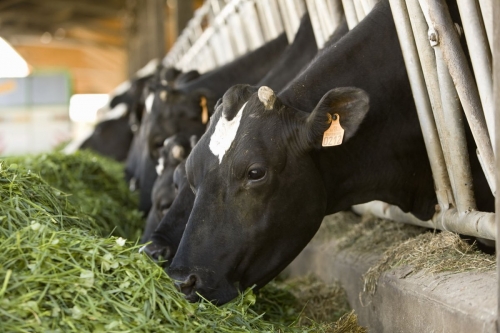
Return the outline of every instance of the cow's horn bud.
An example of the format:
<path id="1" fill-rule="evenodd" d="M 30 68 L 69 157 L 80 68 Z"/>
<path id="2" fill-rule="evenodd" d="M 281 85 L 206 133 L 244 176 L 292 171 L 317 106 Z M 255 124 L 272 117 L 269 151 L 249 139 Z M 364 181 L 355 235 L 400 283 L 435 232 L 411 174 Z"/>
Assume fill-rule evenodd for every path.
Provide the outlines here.
<path id="1" fill-rule="evenodd" d="M 266 86 L 261 86 L 258 91 L 258 96 L 260 101 L 263 103 L 266 110 L 271 110 L 273 107 L 276 97 L 273 90 L 270 88 Z"/>

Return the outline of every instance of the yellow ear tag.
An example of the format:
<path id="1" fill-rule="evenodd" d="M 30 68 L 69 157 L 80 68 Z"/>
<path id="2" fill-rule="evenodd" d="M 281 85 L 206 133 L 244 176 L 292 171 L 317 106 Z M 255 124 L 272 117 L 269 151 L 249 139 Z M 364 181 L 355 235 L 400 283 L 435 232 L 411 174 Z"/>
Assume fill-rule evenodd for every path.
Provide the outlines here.
<path id="1" fill-rule="evenodd" d="M 209 115 L 208 114 L 208 109 L 206 103 L 206 98 L 203 96 L 202 96 L 200 101 L 200 105 L 202 108 L 202 116 L 201 114 L 202 119 L 202 123 L 205 124 L 208 122 Z"/>
<path id="2" fill-rule="evenodd" d="M 327 147 L 340 145 L 342 142 L 344 134 L 344 130 L 340 125 L 340 117 L 338 114 L 334 114 L 335 118 L 334 120 L 333 118 L 330 127 L 324 132 L 322 144 L 323 147 Z"/>

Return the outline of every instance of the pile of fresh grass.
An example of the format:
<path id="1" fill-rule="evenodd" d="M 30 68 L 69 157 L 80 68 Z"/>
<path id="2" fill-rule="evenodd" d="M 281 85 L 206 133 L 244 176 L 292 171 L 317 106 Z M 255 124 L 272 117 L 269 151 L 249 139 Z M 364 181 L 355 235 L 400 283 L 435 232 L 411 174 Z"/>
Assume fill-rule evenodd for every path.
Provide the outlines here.
<path id="1" fill-rule="evenodd" d="M 469 271 L 480 272 L 496 269 L 496 261 L 494 256 L 483 253 L 477 247 L 475 243 L 471 245 L 462 239 L 457 234 L 447 231 L 443 231 L 438 233 L 428 232 L 402 242 L 396 243 L 385 251 L 381 259 L 363 275 L 365 292 L 371 294 L 375 293 L 378 279 L 382 273 L 389 270 L 394 267 L 407 266 L 411 267 L 406 276 L 419 272 L 434 273 L 441 273 L 446 272 L 453 273 L 457 273 Z"/>
<path id="2" fill-rule="evenodd" d="M 88 199 L 75 193 L 66 194 L 63 189 L 74 189 L 97 193 L 112 189 L 108 183 L 88 175 L 104 173 L 104 179 L 115 179 L 106 167 L 92 165 L 94 155 L 80 155 L 80 162 L 68 167 L 65 158 L 59 155 L 28 157 L 26 164 L 18 157 L 15 164 L 0 163 L 0 331 L 13 332 L 223 332 L 364 332 L 357 325 L 355 315 L 348 314 L 335 323 L 318 323 L 311 317 L 307 323 L 298 316 L 307 306 L 289 292 L 278 292 L 288 287 L 277 285 L 265 289 L 259 293 L 274 305 L 273 312 L 267 304 L 266 320 L 263 319 L 265 309 L 254 304 L 256 298 L 250 289 L 237 299 L 221 307 L 217 307 L 206 301 L 190 304 L 176 290 L 162 268 L 154 264 L 145 256 L 138 253 L 138 246 L 117 237 L 102 238 L 112 228 L 119 228 L 122 220 L 116 221 L 109 215 L 101 216 L 100 210 L 82 206 L 78 198 Z M 108 195 L 119 203 L 126 195 L 119 191 L 129 191 L 118 188 L 116 192 Z M 286 310 L 289 319 L 284 321 L 281 317 L 283 302 L 293 302 Z M 50 161 L 46 169 L 41 160 Z M 82 161 L 82 157 L 88 156 L 92 161 Z M 41 178 L 33 170 L 40 170 Z M 67 156 L 68 161 L 72 161 L 73 156 Z M 78 177 L 86 178 L 81 183 Z"/>
<path id="3" fill-rule="evenodd" d="M 123 165 L 111 160 L 88 151 L 79 151 L 74 154 L 68 155 L 58 152 L 31 156 L 13 157 L 6 159 L 7 163 L 20 167 L 32 173 L 38 174 L 48 183 L 62 192 L 68 193 L 68 200 L 80 211 L 81 215 L 87 216 L 98 232 L 103 236 L 113 235 L 124 237 L 128 239 L 138 239 L 143 225 L 143 220 L 140 212 L 134 208 L 138 207 L 136 196 L 129 191 L 126 184 L 123 180 L 124 176 Z"/>

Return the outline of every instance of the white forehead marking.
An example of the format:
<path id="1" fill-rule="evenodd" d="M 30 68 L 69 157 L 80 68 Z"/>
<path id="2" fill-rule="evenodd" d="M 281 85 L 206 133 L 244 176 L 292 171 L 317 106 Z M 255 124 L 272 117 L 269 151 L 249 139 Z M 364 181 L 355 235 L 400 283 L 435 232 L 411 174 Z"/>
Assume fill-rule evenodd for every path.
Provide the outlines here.
<path id="1" fill-rule="evenodd" d="M 159 177 L 162 173 L 164 168 L 164 158 L 162 157 L 160 157 L 158 161 L 158 164 L 156 166 L 156 171 Z"/>
<path id="2" fill-rule="evenodd" d="M 163 102 L 165 102 L 167 99 L 167 91 L 164 91 L 164 90 L 160 92 L 160 97 Z"/>
<path id="3" fill-rule="evenodd" d="M 146 112 L 149 113 L 151 113 L 152 108 L 154 99 L 154 93 L 150 93 L 147 97 L 145 101 Z"/>
<path id="4" fill-rule="evenodd" d="M 237 131 L 239 127 L 243 111 L 247 103 L 245 103 L 238 112 L 234 118 L 230 121 L 227 120 L 224 114 L 222 114 L 216 126 L 213 134 L 212 134 L 209 146 L 210 149 L 214 155 L 219 157 L 219 165 L 222 161 L 223 157 L 227 151 L 230 147 L 235 138 Z"/>

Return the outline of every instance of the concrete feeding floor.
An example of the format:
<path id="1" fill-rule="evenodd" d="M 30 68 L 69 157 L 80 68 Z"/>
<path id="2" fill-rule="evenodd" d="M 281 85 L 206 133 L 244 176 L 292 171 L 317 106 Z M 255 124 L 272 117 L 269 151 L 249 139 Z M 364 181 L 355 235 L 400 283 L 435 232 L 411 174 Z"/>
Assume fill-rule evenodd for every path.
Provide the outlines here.
<path id="1" fill-rule="evenodd" d="M 495 332 L 497 285 L 495 271 L 454 273 L 413 273 L 412 267 L 399 267 L 385 272 L 380 276 L 375 294 L 371 295 L 363 291 L 364 284 L 362 276 L 382 257 L 382 251 L 366 249 L 358 252 L 355 247 L 339 250 L 337 245 L 339 241 L 330 230 L 326 238 L 323 226 L 316 236 L 284 273 L 291 276 L 299 276 L 311 273 L 328 283 L 338 280 L 346 290 L 351 307 L 356 311 L 360 325 L 367 327 L 370 332 L 400 332 L 404 333 L 441 332 L 457 333 L 462 332 Z M 325 220 L 338 218 L 339 214 L 326 217 Z M 347 217 L 352 219 L 352 214 Z"/>

